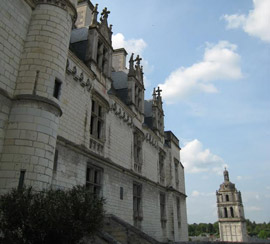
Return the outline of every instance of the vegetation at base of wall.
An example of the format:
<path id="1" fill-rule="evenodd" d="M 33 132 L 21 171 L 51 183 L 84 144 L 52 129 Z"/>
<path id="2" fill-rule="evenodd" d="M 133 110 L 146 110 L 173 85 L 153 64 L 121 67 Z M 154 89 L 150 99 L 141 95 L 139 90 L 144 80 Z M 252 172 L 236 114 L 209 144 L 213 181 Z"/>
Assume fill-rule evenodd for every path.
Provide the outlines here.
<path id="1" fill-rule="evenodd" d="M 77 243 L 85 236 L 92 236 L 102 227 L 104 215 L 104 199 L 93 195 L 83 186 L 77 186 L 69 190 L 49 190 L 37 192 L 30 188 L 24 188 L 20 190 L 14 190 L 0 197 L 0 227 L 2 239 L 1 243 L 24 244 L 22 243 L 33 244 L 45 244 L 49 243 L 66 244 L 73 244 Z"/>
<path id="2" fill-rule="evenodd" d="M 213 224 L 209 223 L 189 224 L 188 227 L 189 232 L 189 236 L 199 236 L 212 235 L 219 236 L 219 232 L 218 221 Z M 267 225 L 267 223 L 261 223 L 251 222 L 251 221 L 247 219 L 246 222 L 248 235 L 257 237 L 261 239 L 265 239 L 270 238 L 270 221 Z"/>

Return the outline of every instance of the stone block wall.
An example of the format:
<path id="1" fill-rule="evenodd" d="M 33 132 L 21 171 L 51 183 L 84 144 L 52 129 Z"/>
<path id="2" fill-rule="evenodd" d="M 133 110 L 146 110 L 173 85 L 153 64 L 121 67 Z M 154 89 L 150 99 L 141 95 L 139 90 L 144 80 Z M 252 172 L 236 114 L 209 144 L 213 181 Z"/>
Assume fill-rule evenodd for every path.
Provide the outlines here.
<path id="1" fill-rule="evenodd" d="M 80 151 L 79 147 L 66 143 L 60 139 L 57 144 L 58 156 L 57 169 L 54 173 L 53 182 L 53 186 L 57 188 L 69 188 L 75 185 L 81 185 L 86 183 L 86 172 L 87 164 L 92 164 L 103 169 L 103 180 L 102 193 L 106 200 L 105 209 L 108 213 L 113 214 L 133 225 L 133 183 L 136 182 L 142 184 L 142 207 L 143 219 L 141 223 L 142 231 L 159 240 L 166 241 L 167 236 L 161 230 L 159 194 L 161 189 L 160 189 L 153 183 L 143 179 L 130 171 L 109 162 L 102 161 L 98 158 L 93 158 L 90 151 Z M 123 187 L 123 200 L 120 199 L 120 187 Z"/>
<path id="2" fill-rule="evenodd" d="M 17 79 L 20 61 L 24 46 L 24 42 L 26 38 L 28 27 L 30 22 L 31 16 L 32 11 L 30 7 L 25 1 L 17 0 L 9 1 L 11 0 L 1 0 L 0 3 L 0 89 L 4 90 L 11 96 L 13 95 L 16 85 L 16 79 Z"/>

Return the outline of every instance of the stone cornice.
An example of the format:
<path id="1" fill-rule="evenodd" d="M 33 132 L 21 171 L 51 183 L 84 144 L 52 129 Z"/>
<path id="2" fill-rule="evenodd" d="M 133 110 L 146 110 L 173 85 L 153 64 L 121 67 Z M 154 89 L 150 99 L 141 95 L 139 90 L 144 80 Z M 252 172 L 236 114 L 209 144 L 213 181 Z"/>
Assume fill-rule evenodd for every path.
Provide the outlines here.
<path id="1" fill-rule="evenodd" d="M 12 99 L 10 95 L 9 95 L 7 91 L 1 88 L 0 89 L 0 95 L 2 95 L 7 98 L 10 99 Z"/>
<path id="2" fill-rule="evenodd" d="M 31 0 L 25 0 L 30 3 L 34 3 L 34 7 L 35 6 L 39 4 L 48 4 L 56 6 L 61 8 L 67 11 L 71 16 L 74 24 L 77 18 L 77 11 L 73 4 L 68 0 Z"/>
<path id="3" fill-rule="evenodd" d="M 41 102 L 52 106 L 58 111 L 60 117 L 62 115 L 62 111 L 59 105 L 55 102 L 45 97 L 40 96 L 36 95 L 28 94 L 19 94 L 21 95 L 16 95 L 13 99 L 14 101 L 18 100 L 35 101 Z"/>
<path id="4" fill-rule="evenodd" d="M 167 187 L 160 184 L 149 179 L 148 178 L 137 173 L 131 169 L 126 168 L 115 163 L 110 159 L 109 158 L 105 158 L 93 152 L 89 149 L 87 148 L 83 145 L 79 145 L 61 136 L 57 136 L 57 143 L 58 143 L 63 146 L 67 147 L 81 154 L 82 154 L 96 162 L 99 163 L 103 164 L 120 172 L 123 172 L 137 180 L 146 182 L 149 184 L 159 188 L 160 190 L 174 192 L 181 195 L 185 197 L 187 197 L 185 194 L 171 187 Z"/>

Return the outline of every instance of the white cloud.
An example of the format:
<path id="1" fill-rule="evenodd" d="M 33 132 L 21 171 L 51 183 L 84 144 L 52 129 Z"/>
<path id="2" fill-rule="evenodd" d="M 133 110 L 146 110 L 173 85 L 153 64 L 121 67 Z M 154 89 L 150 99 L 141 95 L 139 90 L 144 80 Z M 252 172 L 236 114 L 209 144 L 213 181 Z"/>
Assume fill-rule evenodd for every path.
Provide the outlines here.
<path id="1" fill-rule="evenodd" d="M 181 67 L 171 73 L 167 79 L 166 79 L 164 84 L 159 85 L 163 91 L 163 98 L 167 101 L 165 102 L 171 103 L 188 95 L 194 92 L 216 93 L 218 89 L 214 86 L 213 82 L 217 80 L 231 80 L 238 79 L 242 78 L 242 74 L 240 66 L 240 56 L 236 52 L 237 46 L 226 41 L 221 41 L 215 45 L 207 43 L 203 59 L 201 62 L 196 63 L 189 67 Z"/>
<path id="2" fill-rule="evenodd" d="M 192 190 L 191 196 L 195 197 L 200 196 L 200 193 L 198 191 L 194 190 L 193 192 Z"/>
<path id="3" fill-rule="evenodd" d="M 196 190 L 194 190 L 193 192 L 192 190 L 191 196 L 194 197 L 200 197 L 198 196 L 206 197 L 213 196 L 216 194 L 212 192 L 208 193 L 200 192 Z"/>
<path id="4" fill-rule="evenodd" d="M 258 37 L 259 38 L 263 41 L 268 42 L 270 42 L 270 1 L 268 0 L 253 0 L 254 8 L 253 10 L 249 11 L 249 13 L 247 16 L 243 15 L 239 15 L 235 14 L 231 15 L 224 15 L 223 17 L 227 22 L 227 28 L 230 29 L 242 28 L 245 32 L 252 36 Z"/>
<path id="5" fill-rule="evenodd" d="M 254 206 L 247 206 L 245 209 L 248 211 L 261 211 L 262 209 L 260 207 Z"/>
<path id="6" fill-rule="evenodd" d="M 112 45 L 114 49 L 123 48 L 127 49 L 126 50 L 129 54 L 133 52 L 133 53 L 142 55 L 143 50 L 145 49 L 147 45 L 145 41 L 142 39 L 135 39 L 125 40 L 125 38 L 123 34 L 121 33 L 117 33 L 117 34 L 112 36 Z"/>
<path id="7" fill-rule="evenodd" d="M 127 51 L 128 54 L 127 59 L 127 65 L 128 67 L 128 63 L 131 53 L 134 53 L 135 56 L 140 55 L 140 56 L 142 59 L 141 63 L 143 67 L 144 73 L 149 73 L 153 71 L 153 66 L 149 64 L 149 62 L 143 58 L 143 53 L 146 47 L 147 47 L 147 43 L 142 39 L 132 39 L 126 40 L 123 34 L 122 33 L 118 33 L 114 35 L 112 35 L 112 45 L 114 49 L 123 48 Z M 149 84 L 149 80 L 147 80 L 148 82 Z"/>
<path id="8" fill-rule="evenodd" d="M 253 200 L 254 201 L 259 201 L 261 199 L 259 193 L 257 192 L 244 192 L 242 193 L 243 199 L 247 202 L 249 202 Z"/>
<path id="9" fill-rule="evenodd" d="M 211 172 L 219 174 L 222 174 L 224 167 L 226 167 L 227 166 L 222 158 L 214 154 L 208 149 L 204 149 L 202 144 L 199 140 L 195 139 L 195 140 L 189 142 L 185 144 L 185 145 L 181 150 L 181 160 L 183 164 L 185 167 L 186 172 L 191 173 L 207 172 Z"/>

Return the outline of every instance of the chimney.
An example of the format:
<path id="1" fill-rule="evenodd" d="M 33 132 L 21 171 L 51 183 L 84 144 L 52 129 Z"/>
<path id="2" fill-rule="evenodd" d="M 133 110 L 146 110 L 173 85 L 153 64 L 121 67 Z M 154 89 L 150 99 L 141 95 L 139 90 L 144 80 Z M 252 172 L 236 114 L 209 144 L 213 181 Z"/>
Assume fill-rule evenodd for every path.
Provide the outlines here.
<path id="1" fill-rule="evenodd" d="M 115 72 L 122 71 L 126 69 L 126 57 L 127 53 L 125 49 L 123 48 L 119 48 L 121 49 L 115 49 L 113 52 L 112 62 L 112 66 Z"/>
<path id="2" fill-rule="evenodd" d="M 75 23 L 76 28 L 89 27 L 91 23 L 92 13 L 92 12 L 94 8 L 93 4 L 89 1 L 91 0 L 80 0 L 78 1 L 77 10 L 78 16 L 76 21 Z"/>

